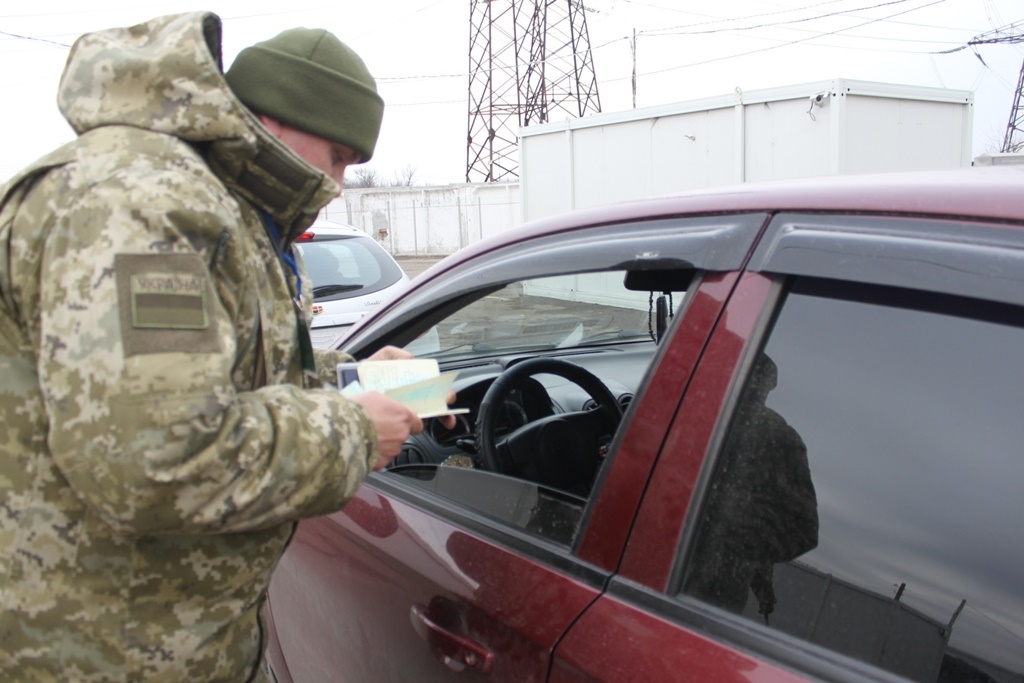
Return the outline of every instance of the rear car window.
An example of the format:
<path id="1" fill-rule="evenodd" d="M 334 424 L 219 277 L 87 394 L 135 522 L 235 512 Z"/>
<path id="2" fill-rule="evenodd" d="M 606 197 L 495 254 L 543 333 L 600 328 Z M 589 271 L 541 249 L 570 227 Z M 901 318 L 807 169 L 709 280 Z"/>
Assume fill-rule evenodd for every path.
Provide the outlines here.
<path id="1" fill-rule="evenodd" d="M 683 579 L 682 592 L 758 623 L 917 681 L 966 680 L 1019 680 L 1024 668 L 1024 601 L 1019 586 L 1024 553 L 1019 517 L 1024 505 L 1024 419 L 1024 366 L 1019 357 L 1024 344 L 1023 312 L 1019 307 L 883 287 L 841 285 L 820 280 L 803 280 L 791 289 L 741 396 L 702 506 L 695 544 Z"/>
<path id="2" fill-rule="evenodd" d="M 318 301 L 329 301 L 365 295 L 391 286 L 403 277 L 401 269 L 381 246 L 369 238 L 342 236 L 297 243 L 314 287 L 314 298 Z"/>

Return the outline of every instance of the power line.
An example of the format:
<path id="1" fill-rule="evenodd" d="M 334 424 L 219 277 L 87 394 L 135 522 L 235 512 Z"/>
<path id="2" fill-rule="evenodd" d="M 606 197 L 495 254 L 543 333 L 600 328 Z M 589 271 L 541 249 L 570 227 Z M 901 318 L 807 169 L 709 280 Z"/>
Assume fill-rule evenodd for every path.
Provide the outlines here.
<path id="1" fill-rule="evenodd" d="M 957 44 L 961 41 L 949 40 L 932 40 L 916 38 L 875 35 L 849 34 L 844 31 L 844 35 L 837 35 L 837 37 L 865 41 L 877 41 L 922 44 Z M 811 33 L 817 36 L 822 35 L 820 31 L 805 28 L 787 27 L 785 30 L 804 33 Z M 893 50 L 893 52 L 899 52 L 921 54 L 939 54 L 936 52 L 915 50 Z M 777 40 L 779 42 L 788 42 L 784 39 L 773 39 L 760 36 L 746 36 L 747 39 Z M 875 49 L 873 48 L 859 48 L 851 46 L 821 45 L 825 47 L 834 47 L 840 49 Z M 645 36 L 656 37 L 666 37 L 680 34 L 654 34 L 644 33 Z M 628 40 L 627 36 L 603 44 L 599 47 L 604 47 L 620 40 Z"/>
<path id="2" fill-rule="evenodd" d="M 702 33 L 719 33 L 734 30 L 729 28 L 717 29 L 713 31 L 696 31 L 692 32 L 672 31 L 679 28 L 691 28 L 726 22 L 744 21 L 756 18 L 806 10 L 829 4 L 843 0 L 830 0 L 828 1 L 777 12 L 764 13 L 732 18 L 717 18 L 712 21 L 694 23 L 678 26 L 673 29 L 648 29 L 637 31 L 635 36 L 652 37 L 670 37 L 676 35 L 698 35 Z M 853 13 L 887 5 L 897 4 L 907 0 L 897 0 L 897 2 L 890 2 L 792 21 L 778 22 L 752 27 L 745 27 L 741 30 L 804 22 L 812 19 Z M 896 17 L 931 5 L 926 5 L 901 13 L 892 14 L 879 20 L 869 20 L 868 24 L 884 21 L 902 25 L 947 30 L 963 30 L 959 27 L 956 28 L 902 21 L 891 21 Z M 935 41 L 877 36 L 854 36 L 850 35 L 845 37 L 867 40 L 908 42 L 913 43 L 943 43 L 950 44 L 954 41 Z M 850 28 L 824 33 L 814 31 L 815 35 L 805 40 L 787 41 L 773 49 L 811 40 L 852 30 L 859 28 L 855 26 Z M 595 46 L 595 51 L 623 41 L 633 41 L 629 36 L 622 36 Z M 759 50 L 711 60 L 718 61 L 763 51 Z M 819 46 L 840 49 L 868 49 L 862 48 L 818 44 Z M 896 50 L 877 50 L 887 52 L 916 54 L 922 51 Z M 794 27 L 789 30 L 802 31 L 807 30 Z M 658 6 L 643 3 L 653 8 Z M 702 62 L 693 65 L 708 63 Z"/>
<path id="3" fill-rule="evenodd" d="M 783 21 L 747 26 L 691 31 L 675 31 L 679 28 L 690 28 L 686 26 L 674 27 L 645 32 L 652 35 L 699 35 L 739 31 L 745 31 L 797 23 L 804 23 L 837 16 L 848 15 L 854 13 L 899 4 L 903 4 L 912 0 L 889 0 L 889 1 L 869 6 Z M 744 21 L 743 17 L 729 21 Z"/>
<path id="4" fill-rule="evenodd" d="M 0 31 L 0 35 L 6 36 L 11 38 L 36 42 L 57 46 L 65 49 L 69 49 L 70 45 L 51 40 L 30 36 L 25 36 L 4 31 Z"/>
<path id="5" fill-rule="evenodd" d="M 802 11 L 837 2 L 842 2 L 846 0 L 829 0 L 824 2 L 797 7 L 790 10 L 786 10 L 741 16 L 742 17 L 715 17 L 712 21 L 697 22 L 664 29 L 654 29 L 637 31 L 646 35 L 658 36 L 657 31 L 673 31 L 677 29 L 694 28 L 716 24 L 746 21 L 766 16 Z M 892 17 L 900 15 L 894 15 L 884 20 L 899 25 L 931 29 L 954 30 L 962 30 L 963 27 L 938 26 L 931 24 L 923 24 L 918 22 L 898 21 L 891 21 Z M 668 11 L 681 11 L 646 3 L 638 3 L 625 0 L 628 4 L 647 6 Z M 853 13 L 860 10 L 853 9 L 833 14 Z M 700 16 L 712 16 L 708 15 L 698 14 Z M 624 36 L 620 40 L 629 38 Z M 693 15 L 698 13 L 688 12 Z M 723 32 L 730 29 L 722 29 Z"/>
<path id="6" fill-rule="evenodd" d="M 922 50 L 911 50 L 881 49 L 873 47 L 846 46 L 816 43 L 815 47 L 826 49 L 847 50 L 881 53 L 935 56 L 933 52 Z M 403 107 L 424 105 L 426 106 L 461 103 L 461 100 L 426 101 L 410 102 L 395 102 L 388 100 L 387 107 Z M 408 82 L 418 79 L 426 80 L 440 78 L 466 78 L 467 74 L 452 74 L 440 76 L 427 76 L 409 77 L 409 79 L 376 79 L 379 81 Z M 780 44 L 766 50 L 793 44 L 794 41 L 757 37 L 756 40 L 772 41 Z M 619 82 L 631 78 L 631 75 L 618 78 L 602 79 L 602 82 L 609 83 Z M 658 74 L 663 71 L 637 73 L 639 77 Z M 1011 87 L 1001 79 L 999 79 L 1005 87 Z M 751 53 L 743 53 L 734 57 L 744 56 Z M 675 68 L 684 68 L 692 65 L 683 65 Z M 721 59 L 733 58 L 729 56 Z M 937 75 L 938 80 L 943 80 Z M 992 74 L 999 78 L 998 74 Z M 764 50 L 752 51 L 759 52 Z"/>
<path id="7" fill-rule="evenodd" d="M 818 47 L 826 49 L 859 51 L 896 54 L 921 55 L 935 55 L 933 51 L 921 49 L 904 49 L 884 48 L 876 46 L 842 45 L 831 43 L 813 42 L 814 47 Z M 949 44 L 953 41 L 931 41 L 902 38 L 892 38 L 877 36 L 848 36 L 835 34 L 836 38 L 849 38 L 864 41 L 881 41 L 901 43 L 938 43 Z M 763 36 L 748 36 L 747 40 L 758 40 L 776 43 L 781 47 L 792 44 L 791 40 L 784 38 L 774 38 Z M 806 40 L 815 41 L 825 36 L 819 32 L 797 29 L 793 30 L 814 34 Z"/>
<path id="8" fill-rule="evenodd" d="M 825 33 L 793 27 L 789 30 L 813 34 L 810 38 L 799 41 L 793 41 L 785 39 L 775 39 L 761 36 L 756 39 L 780 43 L 777 47 L 781 47 L 833 35 L 840 37 L 868 41 L 879 41 L 922 44 L 953 44 L 957 41 L 945 40 L 933 40 L 865 35 L 837 35 L 850 30 L 855 30 L 860 26 Z M 467 78 L 467 72 L 443 74 L 427 74 L 399 77 L 378 77 L 377 81 L 396 84 L 437 79 L 460 78 Z M 943 53 L 927 50 L 904 50 L 882 49 L 875 47 L 862 47 L 846 45 L 834 45 L 817 43 L 815 46 L 832 49 L 883 52 L 899 54 L 917 54 L 926 55 Z M 630 36 L 622 36 L 593 47 L 594 51 L 600 50 L 610 45 L 623 41 L 630 41 Z M 661 37 L 681 34 L 659 34 L 648 31 L 637 31 L 638 35 L 642 34 L 646 36 Z M 508 67 L 497 67 L 491 70 L 497 72 L 508 71 Z M 830 4 L 843 0 L 831 0 L 820 4 Z M 879 21 L 884 21 L 888 18 L 881 18 L 866 23 L 873 23 Z"/>
<path id="9" fill-rule="evenodd" d="M 468 72 L 460 72 L 462 73 L 440 74 L 427 74 L 410 76 L 394 77 L 375 77 L 376 82 L 401 83 L 399 82 L 457 78 L 464 79 L 468 76 Z M 500 69 L 494 69 L 495 72 Z"/>
<path id="10" fill-rule="evenodd" d="M 778 45 L 710 59 L 648 72 L 641 75 L 648 76 L 671 71 L 747 56 L 794 45 L 855 29 L 905 14 L 943 3 L 946 0 L 933 0 L 932 2 L 884 17 L 873 19 L 851 27 L 838 29 L 791 41 Z"/>
<path id="11" fill-rule="evenodd" d="M 744 21 L 769 16 L 774 16 L 798 12 L 822 6 L 844 2 L 846 0 L 825 0 L 825 1 L 799 7 L 771 12 L 766 12 L 740 17 L 717 18 L 711 21 L 709 21 L 675 27 L 670 27 L 664 30 L 673 30 L 676 28 L 690 28 L 698 26 L 728 22 Z M 657 8 L 671 11 L 669 8 L 659 7 Z M 647 5 L 651 7 L 658 7 L 653 5 Z"/>
<path id="12" fill-rule="evenodd" d="M 1006 43 L 1024 43 L 1024 20 L 1022 20 L 977 36 L 958 47 L 935 53 L 939 54 L 949 54 L 971 48 L 980 61 L 984 62 L 975 48 L 976 45 Z"/>
<path id="13" fill-rule="evenodd" d="M 640 76 L 648 76 L 680 69 L 728 60 L 794 45 L 848 32 L 867 25 L 891 19 L 944 1 L 938 0 L 921 7 L 873 20 L 845 29 L 827 32 L 816 32 L 811 36 L 796 40 L 788 40 L 759 37 L 760 40 L 783 40 L 779 44 L 768 47 L 638 74 Z M 702 33 L 715 33 L 733 31 L 730 27 L 712 31 L 680 32 L 671 32 L 675 29 L 705 26 L 724 22 L 733 23 L 768 16 L 782 15 L 837 3 L 844 0 L 828 0 L 791 9 L 692 23 L 664 29 L 637 31 L 646 37 L 668 37 L 676 35 L 698 35 Z M 378 82 L 396 85 L 434 80 L 467 78 L 468 72 L 428 74 L 396 77 L 377 77 Z M 881 50 L 876 48 L 822 44 L 815 45 L 823 48 L 897 53 L 902 54 L 944 54 L 969 48 L 971 43 L 984 44 L 995 41 L 972 41 L 962 44 L 953 50 L 931 51 L 899 50 Z M 766 23 L 756 27 L 742 27 L 734 30 L 746 30 L 805 22 L 815 18 L 825 18 L 905 2 L 909 0 L 898 0 L 884 3 L 790 21 Z M 33 41 L 66 49 L 71 45 L 45 38 L 21 35 L 1 30 L 0 35 L 19 40 Z M 388 103 L 392 107 L 431 106 L 459 103 L 463 100 L 443 100 L 418 102 Z M 869 40 L 923 43 L 935 42 L 940 43 L 950 41 L 931 41 L 875 36 L 847 36 L 841 36 Z M 385 22 L 390 25 L 431 9 L 440 4 L 444 0 L 436 0 L 402 16 Z M 629 36 L 622 36 L 592 48 L 597 51 L 621 41 L 629 41 Z M 277 12 L 223 17 L 225 21 L 283 13 Z M 643 5 L 660 9 L 671 9 L 648 3 L 632 2 L 628 4 Z M 627 77 L 608 80 L 611 82 L 625 80 Z M 808 31 L 795 27 L 789 27 L 794 31 Z M 950 27 L 930 26 L 934 28 L 954 29 Z M 923 26 L 928 25 L 908 23 L 908 25 Z M 1001 80 L 1005 87 L 1012 87 Z"/>

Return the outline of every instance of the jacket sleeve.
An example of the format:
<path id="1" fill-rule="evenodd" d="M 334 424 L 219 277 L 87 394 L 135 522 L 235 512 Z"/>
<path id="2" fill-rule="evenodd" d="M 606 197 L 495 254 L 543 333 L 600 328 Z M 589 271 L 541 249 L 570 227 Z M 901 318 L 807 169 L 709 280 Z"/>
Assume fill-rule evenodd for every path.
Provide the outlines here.
<path id="1" fill-rule="evenodd" d="M 330 349 L 316 349 L 314 353 L 316 360 L 316 365 L 318 378 L 323 386 L 336 387 L 337 383 L 337 364 L 344 362 L 350 362 L 356 360 L 350 355 L 341 351 Z"/>
<path id="2" fill-rule="evenodd" d="M 334 349 L 314 349 L 314 354 L 317 380 L 322 387 L 337 387 L 337 374 L 336 367 L 338 363 L 354 361 L 353 357 L 347 353 Z M 307 321 L 313 321 L 312 309 L 314 298 L 313 291 L 314 283 L 300 251 L 295 250 L 298 266 L 301 270 L 302 292 L 304 304 L 304 313 Z"/>
<path id="3" fill-rule="evenodd" d="M 241 263 L 216 274 L 209 268 L 212 246 L 224 231 L 241 231 L 239 208 L 210 179 L 197 183 L 195 175 L 174 171 L 115 175 L 39 209 L 48 230 L 39 276 L 38 315 L 38 374 L 49 417 L 48 448 L 76 496 L 120 532 L 142 534 L 209 534 L 253 530 L 336 510 L 350 498 L 376 460 L 374 429 L 363 409 L 330 389 L 307 389 L 285 384 L 244 391 L 237 383 L 238 316 L 255 297 L 259 306 L 290 305 L 254 293 L 266 285 Z"/>

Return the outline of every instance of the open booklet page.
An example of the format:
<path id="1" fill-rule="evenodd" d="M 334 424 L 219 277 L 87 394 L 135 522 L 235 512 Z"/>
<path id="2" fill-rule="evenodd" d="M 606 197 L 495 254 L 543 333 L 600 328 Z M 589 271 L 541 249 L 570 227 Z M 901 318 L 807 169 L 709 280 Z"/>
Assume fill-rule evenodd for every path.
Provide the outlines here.
<path id="1" fill-rule="evenodd" d="M 362 361 L 356 365 L 357 379 L 347 383 L 343 369 L 351 364 L 338 364 L 339 386 L 343 395 L 350 397 L 366 391 L 374 391 L 387 395 L 413 410 L 421 418 L 425 418 L 453 414 L 467 413 L 470 409 L 451 409 L 447 403 L 447 398 L 458 372 L 450 372 L 441 374 L 436 359 L 407 359 L 399 360 Z"/>

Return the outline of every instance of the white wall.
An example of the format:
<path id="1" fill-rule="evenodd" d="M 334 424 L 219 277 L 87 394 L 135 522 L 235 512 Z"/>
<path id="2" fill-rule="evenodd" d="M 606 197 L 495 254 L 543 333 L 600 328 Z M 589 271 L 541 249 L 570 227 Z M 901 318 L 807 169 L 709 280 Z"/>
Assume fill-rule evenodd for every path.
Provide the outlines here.
<path id="1" fill-rule="evenodd" d="M 394 256 L 427 257 L 448 255 L 486 236 L 505 230 L 519 224 L 519 183 L 481 183 L 430 187 L 403 187 L 348 189 L 325 209 L 324 218 L 350 224 L 373 236 Z"/>

